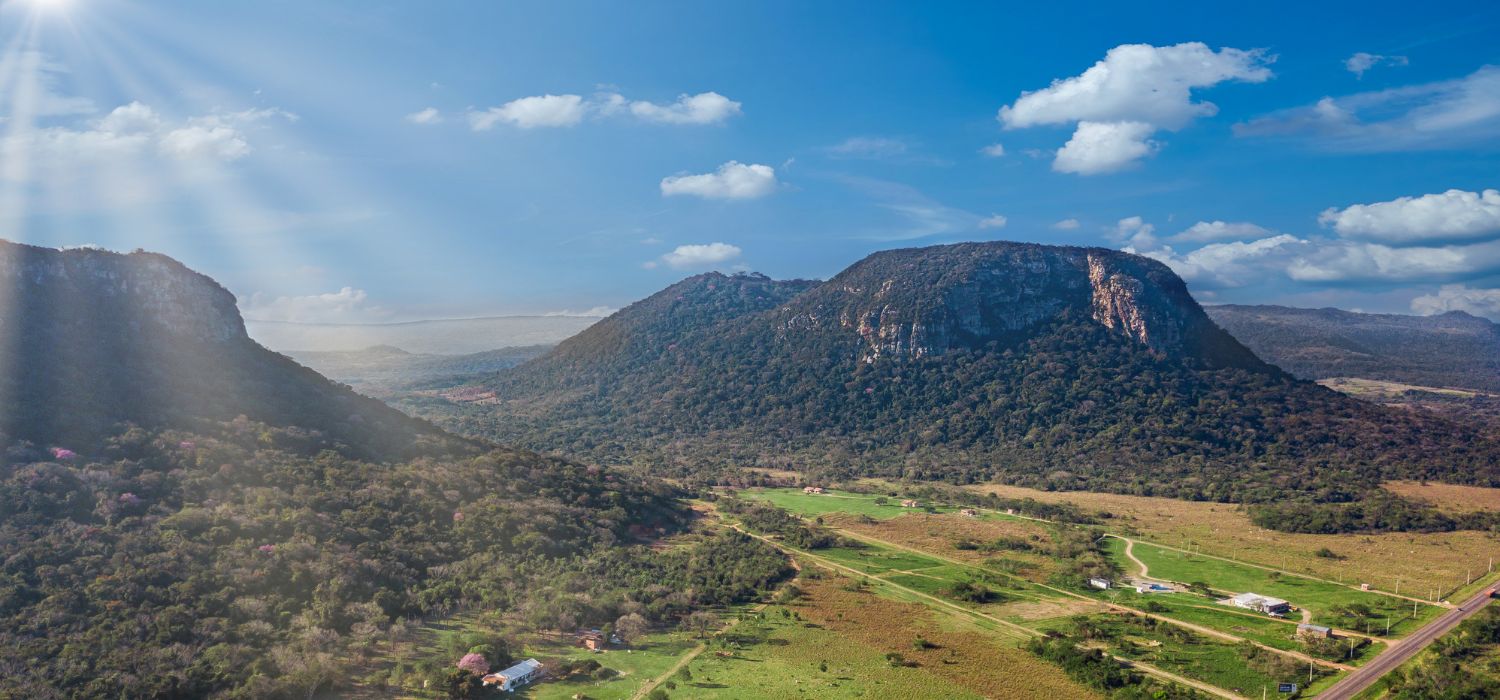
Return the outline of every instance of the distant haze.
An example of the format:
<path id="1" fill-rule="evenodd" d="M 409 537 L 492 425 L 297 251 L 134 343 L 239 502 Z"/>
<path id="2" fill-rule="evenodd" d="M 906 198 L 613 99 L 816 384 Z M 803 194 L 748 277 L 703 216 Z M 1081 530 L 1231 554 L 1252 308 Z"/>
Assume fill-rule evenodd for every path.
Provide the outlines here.
<path id="1" fill-rule="evenodd" d="M 454 355 L 475 353 L 505 347 L 555 344 L 579 332 L 598 321 L 599 317 L 571 316 L 503 316 L 483 318 L 433 320 L 379 324 L 333 324 L 246 320 L 246 326 L 250 336 L 270 349 L 280 352 L 307 351 L 354 351 L 381 345 L 390 346 L 413 353 Z"/>

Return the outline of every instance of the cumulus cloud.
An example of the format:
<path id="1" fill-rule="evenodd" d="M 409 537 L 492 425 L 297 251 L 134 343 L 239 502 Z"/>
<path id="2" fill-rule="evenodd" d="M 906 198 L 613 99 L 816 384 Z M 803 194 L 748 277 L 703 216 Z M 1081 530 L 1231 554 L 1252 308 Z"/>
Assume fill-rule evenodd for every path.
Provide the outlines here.
<path id="1" fill-rule="evenodd" d="M 1050 227 L 1056 230 L 1075 230 L 1080 227 L 1080 223 L 1078 219 L 1074 218 L 1065 218 L 1054 223 Z"/>
<path id="2" fill-rule="evenodd" d="M 1319 217 L 1319 223 L 1334 230 L 1342 237 L 1394 245 L 1468 242 L 1500 237 L 1500 191 L 1489 189 L 1479 193 L 1454 189 L 1445 192 L 1414 197 L 1401 197 L 1391 201 L 1326 209 Z"/>
<path id="3" fill-rule="evenodd" d="M 1009 129 L 1058 124 L 1078 124 L 1072 140 L 1057 152 L 1056 171 L 1093 175 L 1118 170 L 1130 162 L 1153 154 L 1157 147 L 1146 138 L 1160 130 L 1177 131 L 1198 118 L 1217 114 L 1217 107 L 1211 102 L 1194 100 L 1192 91 L 1228 81 L 1263 82 L 1272 76 L 1266 65 L 1273 60 L 1262 51 L 1225 48 L 1216 51 L 1199 42 L 1159 47 L 1142 44 L 1121 45 L 1109 50 L 1104 58 L 1078 76 L 1057 80 L 1047 88 L 1023 93 L 1015 102 L 1000 109 L 997 118 Z"/>
<path id="4" fill-rule="evenodd" d="M 301 296 L 280 296 L 272 297 L 258 292 L 239 302 L 245 316 L 248 320 L 305 323 L 332 323 L 377 320 L 390 315 L 384 309 L 368 304 L 368 294 L 363 290 L 346 286 L 335 292 Z"/>
<path id="5" fill-rule="evenodd" d="M 540 96 L 523 97 L 483 111 L 471 111 L 468 116 L 471 128 L 475 131 L 488 131 L 502 122 L 524 129 L 543 127 L 564 127 L 576 125 L 586 114 L 587 108 L 581 96 L 572 94 L 558 95 L 547 94 Z"/>
<path id="6" fill-rule="evenodd" d="M 1378 66 L 1406 66 L 1410 62 L 1406 56 L 1388 56 L 1373 54 L 1365 52 L 1357 52 L 1345 60 L 1344 64 L 1347 70 L 1355 74 L 1357 78 L 1362 78 L 1364 73 Z"/>
<path id="7" fill-rule="evenodd" d="M 1133 216 L 1119 220 L 1113 230 L 1109 232 L 1110 238 L 1118 243 L 1123 243 L 1129 248 L 1135 250 L 1143 250 L 1156 247 L 1155 226 L 1145 222 L 1141 216 Z"/>
<path id="8" fill-rule="evenodd" d="M 662 262 L 675 269 L 699 269 L 712 267 L 736 259 L 743 253 L 738 246 L 720 242 L 706 244 L 695 244 L 679 246 L 661 257 Z"/>
<path id="9" fill-rule="evenodd" d="M 730 99 L 716 92 L 711 91 L 693 95 L 681 94 L 675 102 L 665 105 L 660 105 L 647 101 L 636 101 L 628 103 L 631 114 L 646 121 L 659 123 L 701 125 L 718 123 L 741 113 L 741 103 Z M 616 98 L 623 102 L 623 97 L 615 94 L 604 99 L 609 100 Z"/>
<path id="10" fill-rule="evenodd" d="M 1275 137 L 1305 139 L 1320 147 L 1335 150 L 1378 152 L 1449 149 L 1490 142 L 1500 133 L 1500 66 L 1485 66 L 1470 75 L 1457 79 L 1379 91 L 1361 93 L 1339 98 L 1325 97 L 1312 105 L 1275 112 L 1236 126 L 1235 134 L 1246 137 Z"/>
<path id="11" fill-rule="evenodd" d="M 1415 297 L 1410 303 L 1411 310 L 1417 314 L 1430 315 L 1454 311 L 1461 311 L 1494 319 L 1500 319 L 1500 289 L 1471 288 L 1461 284 L 1443 285 L 1438 292 Z"/>
<path id="12" fill-rule="evenodd" d="M 995 143 L 986 146 L 980 149 L 980 153 L 988 157 L 995 158 L 999 158 L 1004 156 L 1006 152 L 1002 143 Z"/>
<path id="13" fill-rule="evenodd" d="M 1305 247 L 1306 242 L 1291 235 L 1282 234 L 1258 240 L 1210 244 L 1180 255 L 1169 246 L 1140 253 L 1166 264 L 1188 282 L 1207 287 L 1239 287 L 1262 279 L 1267 267 L 1285 266 L 1297 251 Z"/>
<path id="14" fill-rule="evenodd" d="M 1178 234 L 1171 237 L 1173 241 L 1194 242 L 1202 242 L 1256 239 L 1269 236 L 1271 232 L 1263 227 L 1247 222 L 1227 222 L 1215 220 L 1211 222 L 1200 221 Z"/>
<path id="15" fill-rule="evenodd" d="M 977 225 L 979 229 L 1000 229 L 1005 227 L 1008 223 L 1008 218 L 1002 215 L 996 214 L 992 214 L 991 216 L 981 219 Z"/>
<path id="16" fill-rule="evenodd" d="M 1052 167 L 1054 171 L 1087 175 L 1100 174 L 1118 171 L 1128 167 L 1157 150 L 1160 145 L 1148 138 L 1156 129 L 1151 124 L 1140 122 L 1085 122 L 1079 123 L 1071 139 L 1057 151 Z"/>
<path id="17" fill-rule="evenodd" d="M 628 114 L 649 123 L 681 125 L 704 125 L 720 123 L 741 112 L 741 104 L 715 92 L 706 92 L 693 95 L 682 94 L 674 103 L 658 104 L 642 100 L 632 101 L 617 93 L 603 92 L 589 98 L 574 94 L 530 96 L 521 98 L 484 110 L 470 110 L 467 117 L 473 131 L 487 131 L 502 123 L 525 129 L 544 127 L 572 127 L 591 115 L 606 117 Z"/>
<path id="18" fill-rule="evenodd" d="M 428 107 L 413 113 L 409 114 L 404 117 L 405 121 L 413 124 L 424 125 L 429 125 L 441 123 L 443 118 L 439 110 L 433 107 Z"/>
<path id="19" fill-rule="evenodd" d="M 772 193 L 777 185 L 774 168 L 760 164 L 745 164 L 729 160 L 712 173 L 677 175 L 664 178 L 659 185 L 663 196 L 689 195 L 710 199 L 750 199 L 762 197 Z"/>
<path id="20" fill-rule="evenodd" d="M 1495 269 L 1500 263 L 1500 244 L 1488 243 L 1470 246 L 1414 247 L 1397 248 L 1381 244 L 1350 241 L 1332 241 L 1316 247 L 1312 252 L 1293 261 L 1286 269 L 1288 276 L 1295 280 L 1309 282 L 1394 281 L 1433 281 L 1468 276 Z"/>

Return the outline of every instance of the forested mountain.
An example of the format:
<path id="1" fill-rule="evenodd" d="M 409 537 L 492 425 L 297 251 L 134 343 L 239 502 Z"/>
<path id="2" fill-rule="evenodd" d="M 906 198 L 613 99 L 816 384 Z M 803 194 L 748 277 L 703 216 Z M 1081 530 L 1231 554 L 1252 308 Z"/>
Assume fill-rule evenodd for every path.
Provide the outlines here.
<path id="1" fill-rule="evenodd" d="M 647 546 L 690 522 L 680 491 L 657 480 L 455 438 L 335 384 L 246 339 L 232 297 L 218 285 L 161 255 L 49 250 L 7 244 L 0 248 L 4 298 L 6 440 L 0 447 L 0 698 L 304 698 L 330 687 L 346 687 L 373 651 L 396 649 L 422 622 L 458 611 L 484 610 L 515 630 L 565 630 L 604 625 L 628 615 L 638 628 L 677 624 L 695 610 L 747 601 L 791 573 L 783 556 L 765 544 L 736 533 L 695 534 L 668 549 Z M 478 681 L 447 655 L 426 659 L 418 681 L 462 690 Z M 481 646 L 488 663 L 503 665 L 515 640 L 491 636 Z"/>
<path id="2" fill-rule="evenodd" d="M 331 446 L 362 456 L 411 455 L 442 448 L 453 439 L 429 425 L 355 393 L 255 343 L 246 334 L 232 293 L 166 256 L 142 252 L 122 254 L 92 249 L 55 250 L 0 241 L 0 412 L 0 442 L 28 441 L 43 446 L 62 446 L 81 452 L 98 446 L 128 423 L 148 428 L 189 428 L 199 421 L 226 421 L 242 416 L 271 425 L 315 430 Z"/>
<path id="3" fill-rule="evenodd" d="M 451 396 L 464 402 L 447 420 L 458 429 L 548 450 L 651 463 L 670 472 L 709 471 L 729 465 L 774 464 L 834 474 L 876 474 L 969 481 L 997 478 L 1046 488 L 1074 488 L 1265 503 L 1298 494 L 1324 501 L 1348 500 L 1392 475 L 1494 484 L 1500 474 L 1492 436 L 1428 416 L 1405 414 L 1344 397 L 1264 363 L 1210 320 L 1171 270 L 1156 262 L 1117 251 L 996 242 L 889 251 L 873 254 L 822 284 L 772 282 L 762 277 L 707 275 L 692 278 L 617 313 L 544 356 Z"/>
<path id="4" fill-rule="evenodd" d="M 1336 377 L 1354 377 L 1441 388 L 1460 388 L 1500 393 L 1500 324 L 1459 311 L 1430 316 L 1360 313 L 1331 308 L 1309 309 L 1274 306 L 1220 305 L 1205 308 L 1210 317 L 1263 358 L 1302 378 L 1315 380 Z"/>

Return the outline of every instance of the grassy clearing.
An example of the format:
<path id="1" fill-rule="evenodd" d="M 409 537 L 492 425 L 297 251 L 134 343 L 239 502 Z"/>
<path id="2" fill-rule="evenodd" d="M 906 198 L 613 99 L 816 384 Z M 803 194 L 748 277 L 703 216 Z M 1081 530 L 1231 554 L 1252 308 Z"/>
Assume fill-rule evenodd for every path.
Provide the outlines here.
<path id="1" fill-rule="evenodd" d="M 744 498 L 768 501 L 795 514 L 811 517 L 831 513 L 847 513 L 855 515 L 864 515 L 878 519 L 894 518 L 905 514 L 927 512 L 920 508 L 902 508 L 900 497 L 895 497 L 830 490 L 823 494 L 808 494 L 799 489 L 784 488 L 780 489 L 748 489 L 739 493 Z M 934 508 L 939 513 L 952 512 L 957 509 L 941 506 Z"/>
<path id="2" fill-rule="evenodd" d="M 629 650 L 613 650 L 602 653 L 595 653 L 574 647 L 555 644 L 528 646 L 527 655 L 553 661 L 565 659 L 592 659 L 621 674 L 615 678 L 603 681 L 561 681 L 551 680 L 536 685 L 521 696 L 541 700 L 566 700 L 580 693 L 596 700 L 628 700 L 643 685 L 669 669 L 685 654 L 697 645 L 698 641 L 685 631 L 653 635 Z"/>
<path id="3" fill-rule="evenodd" d="M 1307 666 L 1263 650 L 1243 645 L 1225 643 L 1161 623 L 1131 615 L 1108 614 L 1087 617 L 1087 622 L 1092 635 L 1112 652 L 1122 657 L 1147 663 L 1159 668 L 1242 694 L 1256 693 L 1264 687 L 1274 690 L 1279 682 L 1307 682 Z M 1326 671 L 1314 668 L 1314 675 L 1328 675 Z"/>
<path id="4" fill-rule="evenodd" d="M 892 571 L 914 571 L 940 566 L 944 563 L 936 559 L 902 551 L 871 546 L 857 547 L 836 547 L 819 550 L 817 554 L 865 573 L 876 574 Z"/>
<path id="5" fill-rule="evenodd" d="M 1500 488 L 1495 488 L 1409 481 L 1391 481 L 1382 485 L 1385 489 L 1403 497 L 1430 503 L 1440 511 L 1452 514 L 1461 514 L 1479 511 L 1493 512 L 1500 511 Z"/>
<path id="6" fill-rule="evenodd" d="M 1331 626 L 1348 627 L 1351 621 L 1333 615 L 1330 611 L 1335 605 L 1362 604 L 1374 610 L 1379 618 L 1391 618 L 1391 636 L 1400 636 L 1441 613 L 1441 607 L 1417 603 L 1416 619 L 1411 618 L 1413 603 L 1374 593 L 1364 592 L 1340 585 L 1280 574 L 1276 572 L 1191 554 L 1137 542 L 1133 549 L 1135 556 L 1148 566 L 1151 576 L 1184 583 L 1204 582 L 1214 589 L 1236 593 L 1251 592 L 1285 599 L 1295 606 L 1312 612 L 1314 622 Z M 1123 553 L 1124 542 L 1112 538 L 1109 548 L 1123 567 L 1132 568 Z M 1372 633 L 1384 633 L 1383 629 L 1372 629 Z"/>
<path id="7" fill-rule="evenodd" d="M 1182 501 L 1164 498 L 1083 492 L 1051 492 L 994 484 L 972 487 L 978 490 L 1016 498 L 1030 497 L 1043 502 L 1071 502 L 1089 511 L 1107 511 L 1114 516 L 1105 523 L 1110 531 L 1137 535 L 1163 544 L 1197 548 L 1204 553 L 1351 583 L 1365 582 L 1383 590 L 1394 591 L 1399 582 L 1401 592 L 1425 597 L 1434 589 L 1447 592 L 1463 584 L 1468 573 L 1479 574 L 1487 569 L 1489 559 L 1500 547 L 1500 534 L 1477 532 L 1316 535 L 1280 533 L 1254 526 L 1240 507 L 1230 504 Z M 1340 558 L 1319 557 L 1316 553 L 1326 548 Z"/>
<path id="8" fill-rule="evenodd" d="M 830 574 L 824 578 L 804 581 L 804 596 L 791 605 L 766 608 L 764 617 L 740 623 L 733 634 L 689 665 L 692 681 L 678 680 L 672 698 L 980 698 L 1099 698 L 1097 694 L 1072 682 L 1059 669 L 1017 648 L 1013 639 L 999 637 L 961 614 L 944 612 L 894 596 L 879 583 L 856 592 L 850 580 Z M 886 658 L 889 653 L 899 654 L 912 666 L 894 665 Z M 920 648 L 914 642 L 920 637 L 929 643 Z"/>

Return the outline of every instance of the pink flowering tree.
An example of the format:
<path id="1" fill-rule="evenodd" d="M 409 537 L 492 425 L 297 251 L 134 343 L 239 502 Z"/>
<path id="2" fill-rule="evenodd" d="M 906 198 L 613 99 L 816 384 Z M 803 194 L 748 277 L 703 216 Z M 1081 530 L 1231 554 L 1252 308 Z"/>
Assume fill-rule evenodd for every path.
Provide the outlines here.
<path id="1" fill-rule="evenodd" d="M 469 653 L 462 657 L 458 663 L 457 668 L 477 676 L 483 676 L 489 672 L 489 664 L 483 655 L 476 653 Z"/>
<path id="2" fill-rule="evenodd" d="M 51 451 L 55 459 L 62 460 L 74 460 L 78 455 L 74 451 L 65 448 L 55 447 Z"/>

